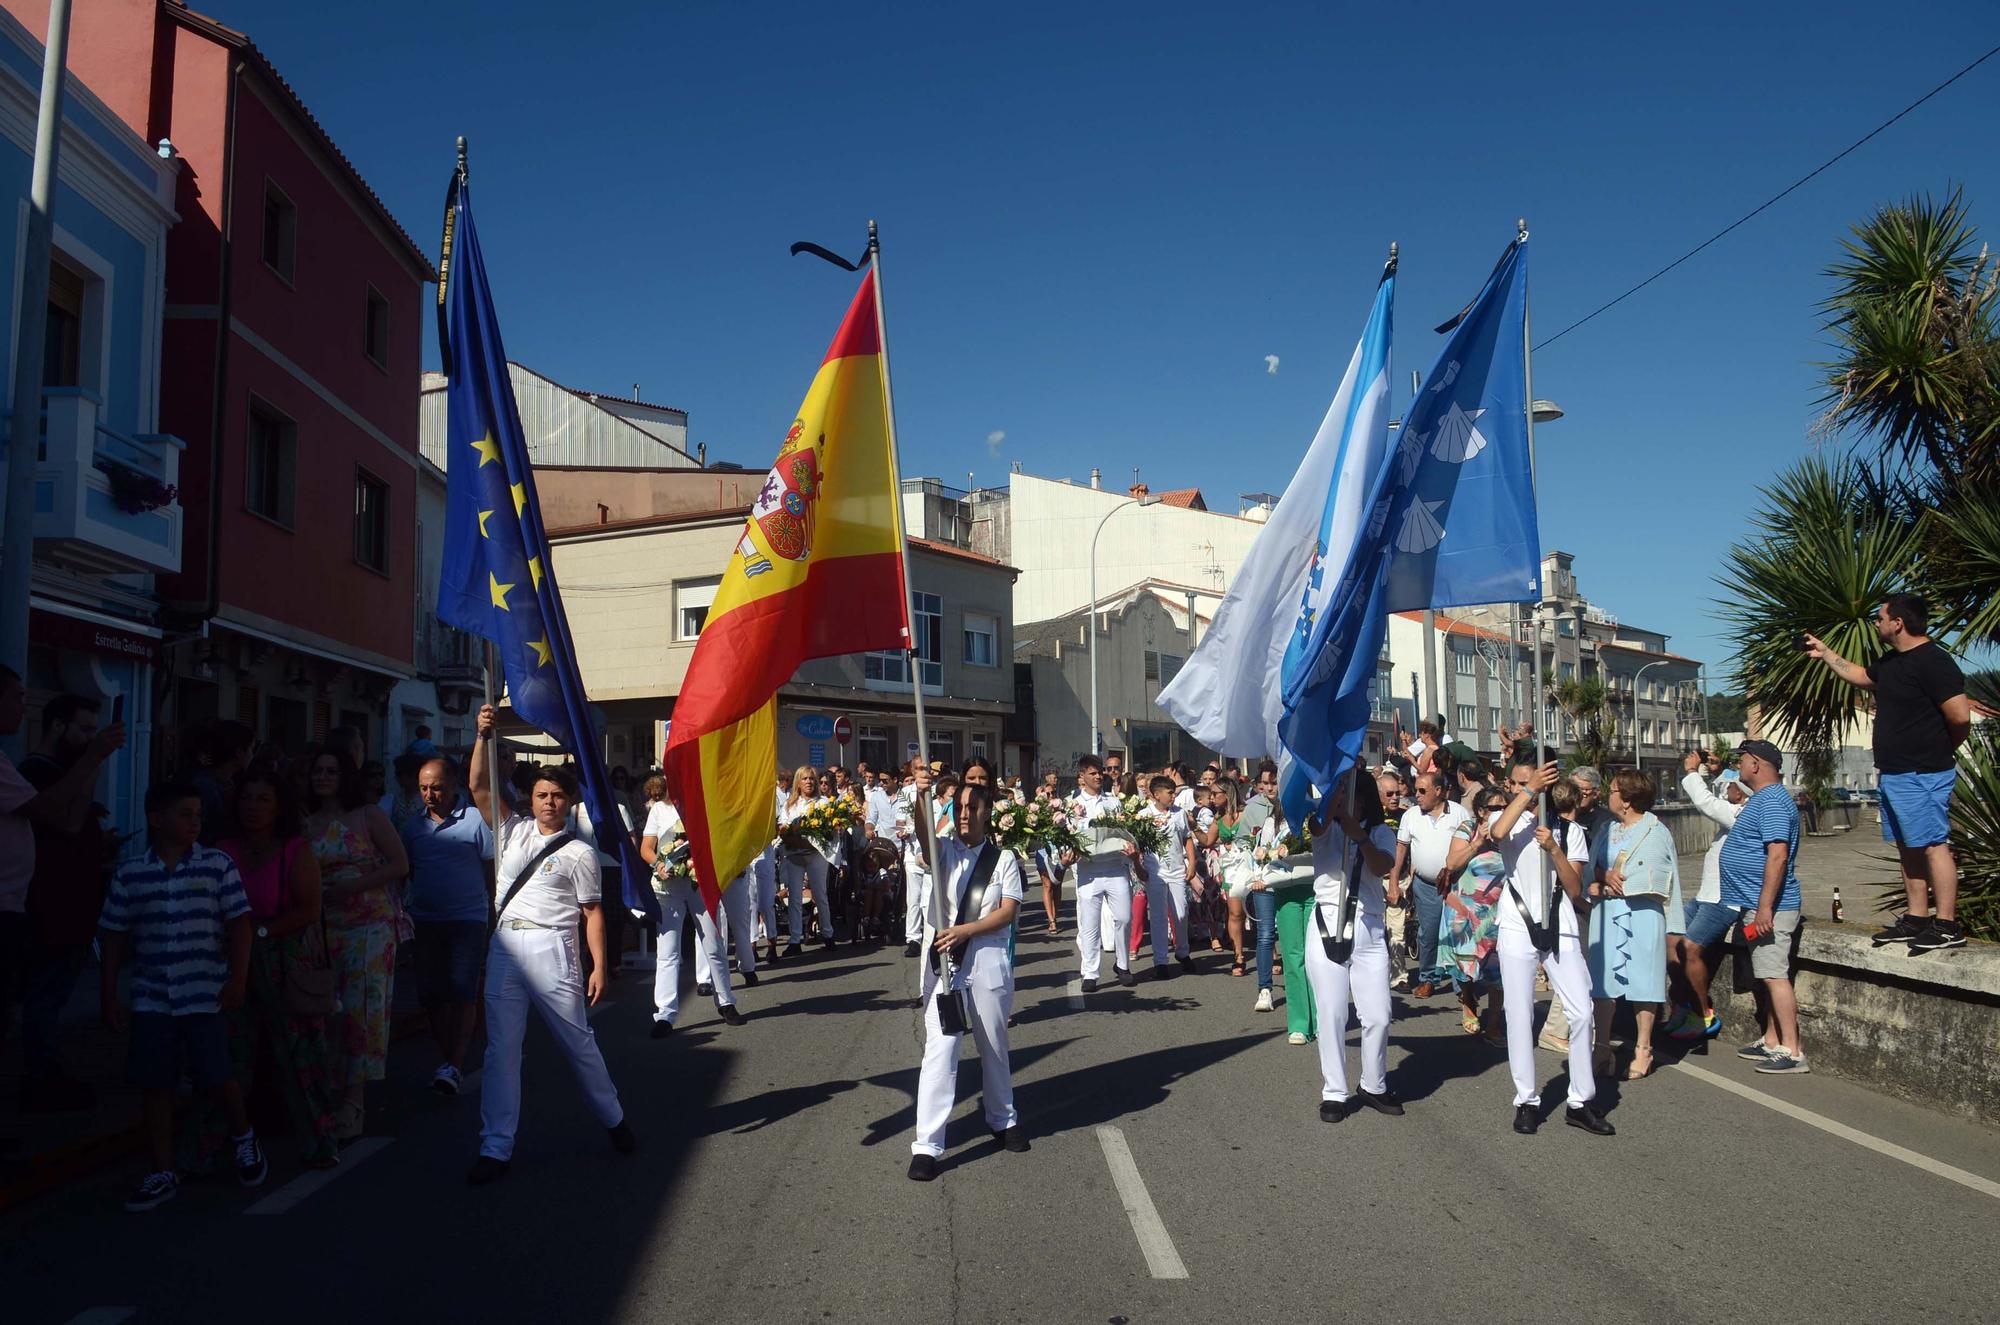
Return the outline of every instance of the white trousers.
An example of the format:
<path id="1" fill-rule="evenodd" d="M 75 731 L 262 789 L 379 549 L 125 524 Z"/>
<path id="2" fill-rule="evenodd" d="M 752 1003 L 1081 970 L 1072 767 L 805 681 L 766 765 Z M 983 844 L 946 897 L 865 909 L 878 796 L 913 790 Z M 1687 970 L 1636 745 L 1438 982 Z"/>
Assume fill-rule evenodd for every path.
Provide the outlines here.
<path id="1" fill-rule="evenodd" d="M 1180 880 L 1164 879 L 1156 874 L 1147 882 L 1145 891 L 1152 955 L 1155 966 L 1165 965 L 1168 961 L 1167 946 L 1169 941 L 1168 924 L 1172 921 L 1172 944 L 1174 954 L 1185 961 L 1190 953 L 1187 926 L 1188 886 L 1184 878 Z"/>
<path id="2" fill-rule="evenodd" d="M 1538 963 L 1547 974 L 1554 998 L 1564 1007 L 1569 1022 L 1569 1105 L 1576 1108 L 1592 1100 L 1596 1093 L 1592 1061 L 1594 1027 L 1590 979 L 1585 958 L 1577 937 L 1560 936 L 1557 952 L 1544 959 L 1536 952 L 1526 932 L 1503 927 L 1497 933 L 1497 954 L 1502 979 L 1510 1071 L 1515 1085 L 1515 1106 L 1540 1103 L 1534 1054 L 1535 971 Z"/>
<path id="3" fill-rule="evenodd" d="M 502 926 L 491 937 L 486 969 L 485 1008 L 487 1038 L 481 1086 L 481 1155 L 510 1160 L 520 1117 L 522 1049 L 528 1009 L 532 1003 L 568 1059 L 591 1110 L 606 1129 L 617 1125 L 625 1116 L 588 1021 L 576 928 L 516 930 Z"/>
<path id="4" fill-rule="evenodd" d="M 1325 953 L 1317 922 L 1308 914 L 1304 947 L 1306 972 L 1315 1002 L 1318 1050 L 1323 1079 L 1322 1100 L 1344 1102 L 1350 1097 L 1345 1064 L 1345 1038 L 1350 999 L 1361 1023 L 1361 1089 L 1372 1094 L 1385 1094 L 1387 1047 L 1392 1010 L 1390 991 L 1390 963 L 1385 922 L 1361 912 L 1356 917 L 1354 950 L 1347 964 L 1336 964 Z M 1325 909 L 1329 933 L 1337 931 L 1338 909 L 1328 904 Z"/>
<path id="5" fill-rule="evenodd" d="M 726 960 L 733 942 L 740 970 L 745 973 L 756 972 L 753 909 L 756 903 L 757 884 L 753 865 L 723 892 L 716 919 L 721 952 Z M 711 969 L 706 944 L 694 946 L 697 984 L 711 984 L 715 982 Z"/>
<path id="6" fill-rule="evenodd" d="M 684 922 L 691 914 L 695 922 L 697 943 L 696 982 L 713 984 L 718 1006 L 732 1006 L 736 1002 L 730 983 L 730 975 L 716 922 L 710 916 L 694 883 L 682 879 L 663 891 L 656 890 L 662 913 L 655 969 L 655 1021 L 673 1024 L 679 1011 L 680 997 L 679 980 Z"/>
<path id="7" fill-rule="evenodd" d="M 928 872 L 920 868 L 913 867 L 906 858 L 904 865 L 906 884 L 905 921 L 905 938 L 908 943 L 921 943 L 924 938 L 926 895 L 929 885 Z"/>
<path id="8" fill-rule="evenodd" d="M 789 943 L 795 945 L 802 943 L 804 891 L 809 885 L 815 900 L 821 937 L 832 938 L 831 899 L 828 884 L 830 864 L 815 852 L 802 863 L 787 858 L 779 862 L 788 893 L 788 923 Z"/>
<path id="9" fill-rule="evenodd" d="M 954 1105 L 961 1035 L 945 1035 L 940 1025 L 935 993 L 939 978 L 926 961 L 923 982 L 925 1040 L 916 1099 L 916 1128 L 911 1153 L 938 1156 L 943 1154 L 947 1123 Z M 1011 983 L 1001 987 L 971 987 L 972 1033 L 981 1068 L 981 1095 L 985 1121 L 991 1130 L 1002 1131 L 1018 1122 L 1013 1100 L 1007 1031 L 1012 999 Z"/>
<path id="10" fill-rule="evenodd" d="M 775 944 L 777 936 L 776 907 L 777 874 L 775 855 L 768 846 L 764 853 L 753 862 L 751 869 L 755 881 L 754 908 L 758 924 L 759 937 L 768 943 Z"/>
<path id="11" fill-rule="evenodd" d="M 1108 907 L 1110 914 L 1109 929 L 1115 969 L 1122 971 L 1129 968 L 1127 937 L 1132 917 L 1131 882 L 1122 871 L 1114 876 L 1079 877 L 1077 892 L 1078 943 L 1081 951 L 1080 974 L 1085 981 L 1098 978 L 1104 948 L 1100 948 L 1100 930 L 1103 926 L 1102 910 Z"/>

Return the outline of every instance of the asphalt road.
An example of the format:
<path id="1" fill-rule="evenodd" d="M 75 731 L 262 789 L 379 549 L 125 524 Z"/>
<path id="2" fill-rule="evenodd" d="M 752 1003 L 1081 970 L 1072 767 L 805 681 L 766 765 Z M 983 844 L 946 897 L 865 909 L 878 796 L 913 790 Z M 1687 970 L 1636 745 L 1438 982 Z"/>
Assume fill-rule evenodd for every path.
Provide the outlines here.
<path id="1" fill-rule="evenodd" d="M 905 1180 L 920 1032 L 914 1001 L 916 966 L 895 947 L 838 950 L 781 966 L 742 998 L 749 1024 L 729 1029 L 698 999 L 668 1041 L 646 1039 L 649 979 L 630 972 L 595 1022 L 642 1145 L 635 1157 L 612 1154 L 539 1026 L 530 1030 L 524 1129 L 511 1176 L 483 1190 L 462 1181 L 476 1147 L 477 1098 L 441 1099 L 423 1089 L 432 1063 L 423 1036 L 398 1046 L 366 1139 L 331 1180 L 302 1178 L 288 1143 L 274 1140 L 272 1180 L 254 1193 L 211 1179 L 143 1217 L 118 1208 L 132 1171 L 113 1171 L 0 1216 L 0 1318 L 10 1321 L 337 1320 L 803 1322 L 1126 1322 L 1307 1319 L 1689 1321 L 1993 1320 L 1987 1262 L 2000 1216 L 2000 1133 L 1891 1100 L 1826 1075 L 1772 1081 L 1752 1074 L 1725 1046 L 1607 1095 L 1618 1137 L 1598 1140 L 1560 1124 L 1562 1060 L 1539 1055 L 1550 1120 L 1535 1138 L 1513 1135 L 1504 1052 L 1462 1035 L 1448 999 L 1398 1003 L 1389 1070 L 1408 1114 L 1320 1123 L 1315 1052 L 1285 1044 L 1282 1012 L 1252 1013 L 1253 985 L 1204 955 L 1202 974 L 1096 993 L 1072 1007 L 1073 946 L 1023 937 L 1013 1046 L 1017 1098 L 1034 1150 L 1006 1155 L 984 1133 L 969 1050 L 943 1176 L 928 1186 Z M 1136 1181 L 1121 1193 L 1111 1162 L 1128 1151 Z"/>

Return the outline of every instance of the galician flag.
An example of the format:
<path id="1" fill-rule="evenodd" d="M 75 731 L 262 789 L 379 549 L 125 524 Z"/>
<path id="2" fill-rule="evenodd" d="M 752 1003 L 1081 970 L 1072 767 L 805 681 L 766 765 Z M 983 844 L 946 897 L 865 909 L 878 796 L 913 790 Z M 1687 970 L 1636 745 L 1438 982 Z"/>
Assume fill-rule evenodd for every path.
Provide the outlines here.
<path id="1" fill-rule="evenodd" d="M 1393 262 L 1383 273 L 1367 323 L 1330 407 L 1301 463 L 1230 585 L 1208 633 L 1157 702 L 1178 724 L 1207 746 L 1232 757 L 1281 756 L 1282 676 L 1300 666 L 1299 656 L 1360 531 L 1372 479 L 1388 450 L 1388 401 L 1395 268 Z"/>
<path id="2" fill-rule="evenodd" d="M 908 647 L 908 590 L 904 581 L 900 508 L 886 409 L 873 271 L 864 279 L 783 443 L 726 567 L 674 708 L 664 772 L 688 837 L 696 878 L 712 911 L 721 891 L 735 881 L 775 835 L 776 691 L 804 661 L 824 656 Z"/>

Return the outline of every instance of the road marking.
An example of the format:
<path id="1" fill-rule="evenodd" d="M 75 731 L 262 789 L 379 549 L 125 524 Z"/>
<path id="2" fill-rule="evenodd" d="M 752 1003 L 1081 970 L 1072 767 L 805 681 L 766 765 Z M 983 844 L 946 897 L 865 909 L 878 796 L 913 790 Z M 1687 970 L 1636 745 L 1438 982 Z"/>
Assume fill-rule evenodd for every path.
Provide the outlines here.
<path id="1" fill-rule="evenodd" d="M 252 1205 L 244 1212 L 248 1215 L 276 1215 L 288 1212 L 328 1185 L 392 1143 L 392 1137 L 367 1137 L 354 1142 L 342 1150 L 340 1166 L 330 1169 L 308 1171 Z"/>
<path id="2" fill-rule="evenodd" d="M 1189 1275 L 1149 1195 L 1122 1132 L 1116 1126 L 1100 1125 L 1095 1129 L 1121 1200 L 1152 1276 L 1157 1279 L 1187 1279 Z"/>
<path id="3" fill-rule="evenodd" d="M 67 1325 L 114 1325 L 132 1318 L 137 1314 L 137 1308 L 125 1306 L 101 1306 L 88 1308 L 71 1318 Z"/>
<path id="4" fill-rule="evenodd" d="M 1069 1006 L 1073 1009 L 1083 1009 L 1086 1005 L 1080 978 L 1068 982 L 1067 991 Z"/>
<path id="5" fill-rule="evenodd" d="M 2000 1183 L 1905 1148 L 1748 1087 L 1713 1072 L 1683 1062 L 1673 1066 L 1706 1083 L 1865 1148 L 1961 1185 L 1992 1198 L 2000 1199 Z"/>

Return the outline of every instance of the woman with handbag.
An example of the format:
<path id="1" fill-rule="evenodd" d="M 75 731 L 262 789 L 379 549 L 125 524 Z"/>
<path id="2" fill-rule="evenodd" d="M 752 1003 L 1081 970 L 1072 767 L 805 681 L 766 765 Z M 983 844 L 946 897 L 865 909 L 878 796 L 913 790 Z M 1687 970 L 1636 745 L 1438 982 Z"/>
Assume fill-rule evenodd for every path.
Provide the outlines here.
<path id="1" fill-rule="evenodd" d="M 1013 971 L 1006 941 L 1024 895 L 1018 858 L 988 839 L 994 797 L 989 786 L 975 784 L 964 787 L 956 799 L 957 838 L 918 835 L 930 882 L 924 908 L 927 959 L 922 980 L 925 1038 L 916 1099 L 916 1128 L 908 1177 L 919 1182 L 935 1178 L 954 1101 L 960 1040 L 968 1031 L 974 1038 L 982 1073 L 981 1093 L 987 1127 L 1008 1152 L 1029 1150 L 1013 1103 L 1007 1029 L 1013 994 Z"/>
<path id="2" fill-rule="evenodd" d="M 1594 902 L 1590 912 L 1588 958 L 1595 1002 L 1597 1073 L 1605 1076 L 1615 1068 L 1608 1035 L 1618 999 L 1633 1003 L 1636 1025 L 1633 1059 L 1623 1079 L 1638 1081 L 1654 1070 L 1652 1042 L 1657 1015 L 1666 995 L 1667 917 L 1683 913 L 1677 854 L 1671 832 L 1651 813 L 1658 787 L 1651 775 L 1635 769 L 1620 769 L 1612 778 L 1607 802 L 1616 820 L 1591 846 L 1589 894 Z"/>
<path id="3" fill-rule="evenodd" d="M 300 834 L 298 809 L 289 788 L 272 772 L 254 767 L 236 779 L 234 794 L 235 835 L 217 844 L 236 864 L 255 925 L 243 1005 L 226 1014 L 235 1076 L 247 1100 L 251 1093 L 256 1065 L 267 1060 L 307 1168 L 331 1168 L 339 1163 L 332 1106 L 338 1096 L 326 1037 L 327 1020 L 338 1010 L 333 974 L 327 960 L 319 865 Z M 213 1140 L 219 1146 L 225 1135 L 218 1115 Z M 207 1153 L 210 1129 L 204 1128 L 202 1151 Z"/>

